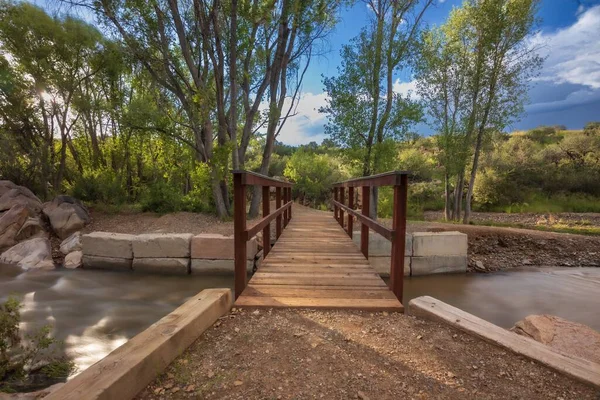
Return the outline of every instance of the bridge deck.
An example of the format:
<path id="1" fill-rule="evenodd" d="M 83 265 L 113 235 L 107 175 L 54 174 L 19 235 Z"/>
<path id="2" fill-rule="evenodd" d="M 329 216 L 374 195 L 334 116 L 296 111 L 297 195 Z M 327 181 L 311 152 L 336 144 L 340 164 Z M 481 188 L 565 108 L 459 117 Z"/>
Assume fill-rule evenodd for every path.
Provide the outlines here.
<path id="1" fill-rule="evenodd" d="M 295 207 L 294 216 L 234 305 L 241 307 L 308 308 L 331 309 L 350 309 L 380 311 L 403 311 L 403 307 L 357 247 L 330 214 L 312 211 L 297 210 Z"/>

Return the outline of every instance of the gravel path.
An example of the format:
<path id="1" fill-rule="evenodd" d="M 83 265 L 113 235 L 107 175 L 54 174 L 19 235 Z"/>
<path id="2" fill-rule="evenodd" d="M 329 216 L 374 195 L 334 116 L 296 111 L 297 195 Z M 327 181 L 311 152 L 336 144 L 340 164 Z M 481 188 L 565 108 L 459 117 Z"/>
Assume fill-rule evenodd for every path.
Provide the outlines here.
<path id="1" fill-rule="evenodd" d="M 355 399 L 507 399 L 512 398 L 535 399 L 598 399 L 598 391 L 556 373 L 540 365 L 446 326 L 400 314 L 353 312 L 320 312 L 307 310 L 236 311 L 222 318 L 204 334 L 158 378 L 139 395 L 137 399 Z"/>

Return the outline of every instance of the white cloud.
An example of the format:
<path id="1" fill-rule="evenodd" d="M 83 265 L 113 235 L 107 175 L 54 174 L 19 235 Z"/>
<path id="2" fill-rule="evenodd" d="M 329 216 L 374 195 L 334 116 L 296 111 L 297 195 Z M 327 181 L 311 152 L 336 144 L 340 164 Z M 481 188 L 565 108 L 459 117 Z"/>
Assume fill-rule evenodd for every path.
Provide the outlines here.
<path id="1" fill-rule="evenodd" d="M 397 78 L 393 85 L 393 91 L 405 97 L 411 96 L 409 97 L 414 100 L 419 100 L 420 97 L 417 91 L 417 84 L 416 80 L 412 80 L 408 82 L 402 82 Z"/>
<path id="2" fill-rule="evenodd" d="M 571 26 L 549 33 L 539 33 L 533 40 L 535 44 L 543 46 L 540 53 L 547 57 L 539 80 L 556 84 L 569 83 L 587 86 L 593 89 L 600 89 L 600 5 L 587 9 L 578 15 L 578 20 Z"/>
<path id="3" fill-rule="evenodd" d="M 299 100 L 296 104 L 289 117 L 282 129 L 280 134 L 277 139 L 279 141 L 289 145 L 296 145 L 305 144 L 314 141 L 319 143 L 326 137 L 324 133 L 324 127 L 326 120 L 326 115 L 318 112 L 319 108 L 326 105 L 327 94 L 324 92 L 315 94 L 308 92 L 301 95 Z M 286 98 L 284 105 L 283 112 L 286 113 L 291 102 L 291 98 Z M 265 110 L 268 108 L 267 103 L 263 103 L 260 110 Z"/>

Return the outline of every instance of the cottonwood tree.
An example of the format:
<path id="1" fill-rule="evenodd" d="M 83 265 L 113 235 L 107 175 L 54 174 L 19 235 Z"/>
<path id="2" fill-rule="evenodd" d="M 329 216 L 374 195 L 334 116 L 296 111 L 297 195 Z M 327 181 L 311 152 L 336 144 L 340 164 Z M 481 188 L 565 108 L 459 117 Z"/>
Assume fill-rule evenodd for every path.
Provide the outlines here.
<path id="1" fill-rule="evenodd" d="M 193 147 L 198 162 L 208 164 L 211 170 L 213 198 L 218 216 L 224 217 L 232 213 L 227 175 L 230 167 L 237 169 L 243 167 L 248 146 L 263 118 L 267 127 L 267 139 L 260 171 L 267 171 L 275 136 L 282 123 L 281 117 L 285 99 L 288 95 L 288 80 L 299 67 L 301 58 L 309 54 L 315 41 L 322 37 L 332 24 L 334 12 L 340 2 L 331 0 L 313 0 L 300 2 L 289 0 L 266 2 L 255 0 L 246 2 L 159 0 L 147 2 L 132 2 L 117 0 L 68 2 L 93 9 L 109 29 L 121 39 L 135 57 L 176 106 L 170 118 L 181 128 L 169 134 Z M 269 112 L 262 118 L 259 106 L 268 96 Z"/>
<path id="2" fill-rule="evenodd" d="M 367 176 L 381 171 L 386 143 L 386 139 L 396 139 L 407 133 L 410 126 L 421 119 L 421 111 L 418 104 L 406 97 L 394 92 L 394 78 L 398 71 L 410 65 L 414 52 L 423 15 L 433 1 L 405 0 L 366 0 L 366 4 L 371 14 L 370 22 L 349 45 L 343 46 L 341 53 L 342 61 L 338 71 L 338 76 L 325 78 L 324 83 L 328 96 L 327 105 L 319 111 L 327 113 L 326 133 L 340 145 L 349 149 L 359 156 L 363 176 Z M 376 219 L 377 190 L 372 190 L 373 198 L 371 202 L 371 216 Z"/>
<path id="3" fill-rule="evenodd" d="M 464 145 L 465 138 L 464 121 L 467 109 L 467 78 L 464 72 L 467 60 L 467 53 L 461 37 L 453 36 L 448 25 L 424 32 L 420 46 L 419 56 L 414 69 L 419 95 L 427 107 L 431 126 L 439 133 L 434 137 L 438 148 L 438 159 L 444 170 L 444 184 L 445 202 L 444 213 L 446 221 L 457 217 L 453 208 L 452 184 L 451 180 L 457 176 L 461 168 L 460 160 L 465 158 L 464 152 L 467 150 Z"/>
<path id="4" fill-rule="evenodd" d="M 450 188 L 446 185 L 446 216 L 457 220 L 462 210 L 462 202 L 464 197 L 464 210 L 463 223 L 469 223 L 472 199 L 484 139 L 491 133 L 502 130 L 522 114 L 530 79 L 539 69 L 542 62 L 530 40 L 537 26 L 536 13 L 539 0 L 466 0 L 461 8 L 452 11 L 447 21 L 434 35 L 439 37 L 438 42 L 433 41 L 424 50 L 419 76 L 422 92 L 433 90 L 424 96 L 429 112 L 441 133 L 440 139 L 449 141 L 440 143 L 447 174 L 456 173 L 451 214 L 448 209 L 450 200 L 448 193 Z M 453 126 L 453 132 L 447 129 Z"/>

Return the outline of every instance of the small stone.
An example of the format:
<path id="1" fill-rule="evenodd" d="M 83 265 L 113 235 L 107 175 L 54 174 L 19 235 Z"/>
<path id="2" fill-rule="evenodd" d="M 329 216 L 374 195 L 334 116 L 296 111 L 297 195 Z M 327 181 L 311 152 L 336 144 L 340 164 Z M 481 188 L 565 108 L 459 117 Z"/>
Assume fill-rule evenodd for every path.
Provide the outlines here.
<path id="1" fill-rule="evenodd" d="M 209 379 L 214 377 L 215 375 L 216 374 L 212 371 L 209 371 L 207 375 L 207 376 Z"/>
<path id="2" fill-rule="evenodd" d="M 258 310 L 256 310 L 251 314 L 256 315 L 260 315 L 260 311 Z"/>
<path id="3" fill-rule="evenodd" d="M 185 390 L 185 391 L 189 393 L 190 392 L 194 391 L 195 389 L 195 385 L 190 385 L 186 387 Z"/>
<path id="4" fill-rule="evenodd" d="M 451 337 L 456 338 L 459 336 L 456 334 L 455 334 Z"/>
<path id="5" fill-rule="evenodd" d="M 235 380 L 237 381 L 234 381 L 234 386 L 240 386 L 244 383 L 243 382 L 239 380 Z"/>
<path id="6" fill-rule="evenodd" d="M 387 316 L 390 314 L 386 311 L 383 311 L 382 315 L 383 313 L 383 316 Z"/>
<path id="7" fill-rule="evenodd" d="M 364 393 L 362 391 L 358 391 L 357 395 L 359 399 L 364 400 L 370 400 L 368 396 Z"/>
<path id="8" fill-rule="evenodd" d="M 455 375 L 451 372 L 447 372 L 447 374 L 446 374 L 448 378 L 455 378 Z"/>
<path id="9" fill-rule="evenodd" d="M 171 391 L 172 393 L 176 393 L 180 391 L 180 388 L 178 387 L 173 387 Z"/>
<path id="10" fill-rule="evenodd" d="M 419 340 L 420 340 L 424 337 L 422 335 L 418 335 L 417 338 Z"/>
<path id="11" fill-rule="evenodd" d="M 240 332 L 240 329 L 237 327 L 235 327 L 234 330 L 237 334 L 238 333 Z"/>
<path id="12" fill-rule="evenodd" d="M 164 388 L 168 390 L 172 388 L 173 388 L 174 384 L 171 382 L 167 383 L 165 386 L 164 384 Z"/>
<path id="13" fill-rule="evenodd" d="M 475 269 L 479 271 L 485 271 L 487 270 L 484 264 L 480 261 L 476 261 L 475 264 Z"/>

